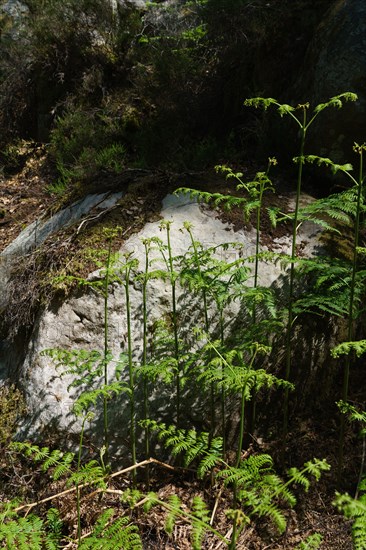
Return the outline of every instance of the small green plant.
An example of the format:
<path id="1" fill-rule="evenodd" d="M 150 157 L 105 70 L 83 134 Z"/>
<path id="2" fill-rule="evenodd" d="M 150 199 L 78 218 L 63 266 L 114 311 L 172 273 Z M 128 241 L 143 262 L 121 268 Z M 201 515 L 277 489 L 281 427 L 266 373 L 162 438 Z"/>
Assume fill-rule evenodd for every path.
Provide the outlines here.
<path id="1" fill-rule="evenodd" d="M 138 260 L 132 257 L 131 252 L 124 255 L 124 262 L 120 267 L 120 282 L 123 284 L 125 292 L 126 310 L 127 334 L 127 353 L 128 375 L 128 390 L 130 413 L 130 441 L 132 457 L 132 463 L 136 465 L 136 416 L 135 393 L 135 368 L 133 358 L 132 333 L 130 297 L 130 291 L 131 277 L 138 264 Z M 134 484 L 135 482 L 135 469 L 132 473 Z"/>
<path id="2" fill-rule="evenodd" d="M 352 188 L 346 192 L 341 194 L 340 197 L 343 202 L 343 211 L 345 216 L 352 214 L 354 218 L 353 239 L 351 253 L 351 274 L 349 274 L 349 266 L 346 266 L 347 274 L 346 273 L 336 281 L 338 291 L 340 287 L 346 279 L 347 285 L 345 296 L 347 304 L 345 314 L 347 317 L 347 341 L 350 345 L 355 340 L 355 322 L 360 314 L 360 304 L 364 287 L 365 273 L 360 268 L 360 256 L 362 257 L 362 247 L 359 246 L 360 240 L 361 219 L 365 211 L 364 198 L 364 183 L 365 177 L 363 162 L 363 155 L 366 148 L 366 144 L 360 145 L 355 142 L 354 151 L 359 157 L 359 172 L 357 178 L 352 175 L 353 168 L 351 164 L 340 165 L 333 163 L 330 159 L 311 155 L 305 156 L 304 161 L 316 164 L 330 168 L 334 173 L 341 172 L 351 180 Z M 342 347 L 333 352 L 333 356 L 346 355 L 342 394 L 342 399 L 345 403 L 348 398 L 349 381 L 351 362 L 351 353 L 344 353 L 346 347 Z M 339 448 L 338 465 L 338 478 L 340 479 L 343 466 L 343 452 L 345 432 L 345 426 L 344 415 L 341 419 Z M 337 206 L 337 211 L 341 209 Z"/>
<path id="3" fill-rule="evenodd" d="M 167 271 L 171 289 L 171 320 L 174 338 L 174 357 L 176 364 L 176 421 L 178 428 L 181 420 L 181 387 L 182 383 L 181 379 L 182 375 L 180 360 L 179 331 L 178 321 L 177 298 L 176 292 L 178 275 L 175 264 L 176 258 L 174 258 L 171 243 L 170 230 L 172 222 L 164 219 L 159 225 L 160 231 L 165 230 L 166 234 L 167 244 L 166 246 L 161 245 L 160 249 Z"/>
<path id="4" fill-rule="evenodd" d="M 127 517 L 121 517 L 113 519 L 115 513 L 114 509 L 110 508 L 103 512 L 97 520 L 91 533 L 84 539 L 80 543 L 78 547 L 81 550 L 115 550 L 118 548 L 125 550 L 143 550 L 141 538 L 138 532 L 138 527 L 130 522 Z"/>
<path id="5" fill-rule="evenodd" d="M 295 108 L 287 104 L 281 104 L 273 98 L 258 98 L 247 99 L 243 104 L 247 106 L 260 107 L 266 110 L 271 106 L 276 107 L 281 117 L 285 115 L 291 117 L 297 126 L 299 130 L 300 141 L 299 146 L 299 154 L 296 158 L 296 162 L 298 167 L 295 206 L 293 216 L 291 253 L 290 258 L 289 286 L 287 312 L 286 345 L 286 356 L 285 379 L 290 380 L 292 357 L 292 340 L 294 316 L 293 306 L 294 300 L 295 266 L 297 255 L 296 250 L 300 205 L 303 177 L 303 167 L 306 161 L 305 152 L 306 137 L 311 126 L 321 112 L 328 107 L 341 108 L 344 102 L 357 100 L 356 94 L 348 92 L 344 93 L 331 98 L 328 102 L 316 105 L 309 117 L 308 110 L 310 106 L 308 103 L 299 105 Z M 284 406 L 283 427 L 284 438 L 287 437 L 288 429 L 289 401 L 289 393 L 286 389 Z M 299 111 L 299 116 L 295 111 Z"/>
<path id="6" fill-rule="evenodd" d="M 366 546 L 366 482 L 365 477 L 358 486 L 359 494 L 358 498 L 353 498 L 349 495 L 336 492 L 336 497 L 333 503 L 346 517 L 352 520 L 352 534 L 354 550 L 363 550 Z"/>

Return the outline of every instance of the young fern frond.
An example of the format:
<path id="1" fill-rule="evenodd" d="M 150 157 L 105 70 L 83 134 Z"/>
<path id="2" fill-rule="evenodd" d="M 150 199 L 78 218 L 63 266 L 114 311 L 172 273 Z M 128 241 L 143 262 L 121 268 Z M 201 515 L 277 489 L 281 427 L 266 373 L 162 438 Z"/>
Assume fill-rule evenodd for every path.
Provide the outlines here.
<path id="1" fill-rule="evenodd" d="M 360 422 L 361 424 L 360 435 L 365 438 L 366 434 L 366 411 L 360 410 L 355 407 L 349 403 L 348 403 L 341 400 L 336 403 L 341 413 L 347 416 L 350 422 Z M 360 490 L 362 484 L 363 490 L 366 488 L 366 483 L 364 478 L 359 485 L 358 490 Z M 361 463 L 361 469 L 359 479 L 361 479 L 363 472 L 363 463 Z"/>
<path id="2" fill-rule="evenodd" d="M 46 349 L 41 352 L 41 355 L 51 357 L 55 363 L 56 368 L 63 368 L 62 376 L 70 375 L 75 376 L 75 378 L 70 387 L 76 387 L 85 384 L 91 384 L 96 378 L 101 376 L 103 372 L 103 363 L 104 357 L 103 353 L 97 350 L 93 350 L 91 351 L 82 349 L 78 350 L 68 350 L 57 348 L 52 349 Z"/>
<path id="3" fill-rule="evenodd" d="M 236 197 L 232 195 L 227 195 L 219 193 L 215 193 L 205 192 L 185 187 L 181 187 L 175 191 L 175 194 L 188 194 L 190 198 L 195 199 L 199 202 L 203 202 L 207 204 L 212 204 L 215 208 L 219 208 L 227 210 L 231 210 L 232 208 L 237 207 L 241 208 L 246 206 L 247 202 L 248 202 L 246 198 L 240 197 Z"/>
<path id="4" fill-rule="evenodd" d="M 113 397 L 123 392 L 129 394 L 130 390 L 126 383 L 116 381 L 111 383 L 89 391 L 84 391 L 75 401 L 72 408 L 73 411 L 76 416 L 81 416 L 93 406 L 94 408 L 99 400 L 109 400 Z"/>
<path id="5" fill-rule="evenodd" d="M 75 485 L 80 485 L 85 483 L 96 486 L 102 488 L 106 488 L 105 475 L 105 469 L 95 460 L 91 460 L 91 461 L 83 465 L 76 471 L 71 474 L 67 482 L 68 486 Z"/>
<path id="6" fill-rule="evenodd" d="M 332 358 L 338 358 L 343 355 L 348 355 L 354 352 L 356 356 L 359 357 L 365 353 L 366 353 L 366 340 L 358 340 L 360 341 L 344 342 L 334 347 L 331 351 Z"/>
<path id="7" fill-rule="evenodd" d="M 261 454 L 259 455 L 251 455 L 244 461 L 240 462 L 240 467 L 229 467 L 217 473 L 217 477 L 225 479 L 224 480 L 225 485 L 237 484 L 239 486 L 244 486 L 256 481 L 266 472 L 270 471 L 273 467 L 273 461 L 271 456 L 267 454 Z"/>

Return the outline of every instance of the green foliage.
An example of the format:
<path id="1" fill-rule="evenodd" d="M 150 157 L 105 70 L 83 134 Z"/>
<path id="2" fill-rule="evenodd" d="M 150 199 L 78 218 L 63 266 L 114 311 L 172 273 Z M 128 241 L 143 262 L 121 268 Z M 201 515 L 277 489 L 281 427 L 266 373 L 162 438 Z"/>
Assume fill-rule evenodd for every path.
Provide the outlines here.
<path id="1" fill-rule="evenodd" d="M 23 395 L 14 385 L 3 385 L 0 389 L 0 408 L 1 412 L 0 421 L 0 446 L 10 441 L 16 430 L 19 420 L 26 411 L 26 407 Z"/>
<path id="2" fill-rule="evenodd" d="M 303 541 L 297 546 L 295 550 L 314 550 L 318 549 L 321 545 L 323 538 L 319 533 L 315 533 L 315 534 L 310 535 Z"/>
<path id="3" fill-rule="evenodd" d="M 347 342 L 343 342 L 331 350 L 331 354 L 334 358 L 338 358 L 342 355 L 348 355 L 354 352 L 356 356 L 359 357 L 365 353 L 366 353 L 366 340 L 359 340 L 361 341 Z"/>
<path id="4" fill-rule="evenodd" d="M 12 442 L 10 448 L 15 451 L 23 454 L 36 463 L 41 463 L 41 470 L 44 472 L 48 472 L 52 467 L 52 478 L 56 480 L 71 473 L 71 466 L 75 458 L 75 454 L 71 452 L 63 452 L 58 449 L 50 450 L 49 447 L 42 447 L 26 442 Z"/>
<path id="5" fill-rule="evenodd" d="M 56 550 L 58 546 L 54 545 L 52 540 L 47 540 L 47 536 L 44 529 L 44 524 L 43 520 L 36 516 L 30 515 L 30 516 L 13 520 L 0 524 L 0 542 L 4 543 L 4 547 L 11 549 L 28 550 L 32 547 L 32 550 L 42 550 L 45 543 L 50 550 Z"/>
<path id="6" fill-rule="evenodd" d="M 191 537 L 192 547 L 193 550 L 200 550 L 202 547 L 203 538 L 205 534 L 205 528 L 204 524 L 208 525 L 210 520 L 210 516 L 209 511 L 207 505 L 201 497 L 195 496 L 192 501 L 192 533 Z M 199 521 L 195 520 L 196 517 Z"/>
<path id="7" fill-rule="evenodd" d="M 364 478 L 358 487 L 361 493 L 358 499 L 354 499 L 349 495 L 336 492 L 336 497 L 333 504 L 348 518 L 352 520 L 352 533 L 354 549 L 357 550 L 363 550 L 366 545 L 366 485 Z"/>
<path id="8" fill-rule="evenodd" d="M 357 422 L 361 423 L 360 435 L 364 437 L 366 434 L 366 411 L 363 411 L 356 407 L 341 400 L 336 403 L 339 409 L 342 414 L 347 416 L 348 420 L 351 422 Z M 363 472 L 361 471 L 361 477 Z M 362 470 L 362 466 L 361 469 Z"/>
<path id="9" fill-rule="evenodd" d="M 124 169 L 126 158 L 126 148 L 121 142 L 123 133 L 117 122 L 105 111 L 100 110 L 93 112 L 73 107 L 58 118 L 51 134 L 51 145 L 57 168 L 60 176 L 57 184 L 66 186 L 71 183 L 87 179 L 101 171 L 107 171 L 117 174 Z"/>
<path id="10" fill-rule="evenodd" d="M 183 455 L 184 459 L 184 465 L 188 467 L 195 461 L 197 464 L 197 474 L 199 478 L 203 477 L 221 460 L 222 452 L 222 437 L 211 438 L 209 434 L 205 432 L 198 433 L 193 429 L 187 430 L 179 429 L 174 425 L 168 426 L 164 423 L 158 423 L 152 420 L 147 420 L 140 423 L 144 426 L 148 425 L 152 432 L 158 432 L 158 439 L 164 443 L 164 447 L 170 449 L 173 456 Z"/>
<path id="11" fill-rule="evenodd" d="M 58 510 L 54 508 L 50 508 L 47 512 L 46 517 L 46 521 L 32 514 L 25 517 L 19 517 L 14 510 L 18 503 L 17 501 L 0 504 L 0 542 L 4 542 L 2 546 L 10 550 L 16 549 L 25 550 L 30 548 L 36 550 L 42 550 L 45 548 L 48 550 L 59 550 L 62 538 L 62 530 L 63 524 Z"/>
<path id="12" fill-rule="evenodd" d="M 114 509 L 106 509 L 96 521 L 93 531 L 88 537 L 83 539 L 79 547 L 82 550 L 114 550 L 120 548 L 126 550 L 143 550 L 142 542 L 136 525 L 131 524 L 128 518 L 123 517 L 113 520 Z"/>
<path id="13" fill-rule="evenodd" d="M 223 478 L 226 485 L 234 485 L 236 489 L 236 495 L 242 506 L 246 520 L 256 516 L 269 518 L 275 525 L 281 534 L 286 528 L 286 520 L 280 505 L 281 501 L 292 507 L 296 504 L 296 499 L 289 487 L 294 484 L 300 484 L 307 490 L 310 484 L 309 476 L 313 476 L 317 482 L 323 472 L 331 469 L 325 460 L 319 460 L 315 459 L 306 463 L 301 471 L 292 467 L 288 472 L 289 479 L 285 482 L 272 471 L 273 463 L 270 455 L 253 455 L 240 462 L 237 467 L 229 467 L 221 471 L 216 475 Z M 239 530 L 239 532 L 243 529 L 243 525 Z"/>
<path id="14" fill-rule="evenodd" d="M 55 549 L 57 549 L 62 537 L 63 522 L 60 516 L 60 512 L 55 508 L 50 508 L 47 512 L 47 528 L 49 532 L 48 536 L 49 540 L 48 547 L 46 543 L 47 550 L 52 550 L 52 543 Z"/>

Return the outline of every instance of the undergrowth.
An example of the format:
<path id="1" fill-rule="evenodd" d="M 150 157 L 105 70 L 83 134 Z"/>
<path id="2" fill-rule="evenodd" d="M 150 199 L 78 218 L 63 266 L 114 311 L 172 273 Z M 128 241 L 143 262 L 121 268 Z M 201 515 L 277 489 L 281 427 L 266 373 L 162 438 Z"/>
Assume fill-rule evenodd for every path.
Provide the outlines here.
<path id="1" fill-rule="evenodd" d="M 255 98 L 245 104 L 276 108 L 281 116 L 288 115 L 298 124 L 301 133 L 295 206 L 292 212 L 270 207 L 267 212 L 273 225 L 290 222 L 292 229 L 290 254 L 269 252 L 260 242 L 264 212 L 263 194 L 273 190 L 268 168 L 276 162 L 271 158 L 266 172 L 258 172 L 254 181 L 245 182 L 241 173 L 222 166 L 217 169 L 236 182 L 241 195 L 203 192 L 186 188 L 177 190 L 219 208 L 240 208 L 244 219 L 255 215 L 255 252 L 249 257 L 238 243 L 207 246 L 200 242 L 188 221 L 180 228 L 188 239 L 187 251 L 178 255 L 173 249 L 171 237 L 172 221 L 162 220 L 159 235 L 142 242 L 144 253 L 142 266 L 134 253 L 112 254 L 112 243 L 120 228 L 107 232 L 107 249 L 91 255 L 98 270 L 90 277 L 76 279 L 77 284 L 102 296 L 103 342 L 95 342 L 95 349 L 48 349 L 41 354 L 54 362 L 61 376 L 69 376 L 69 391 L 74 403 L 70 411 L 79 423 L 79 442 L 73 451 L 40 447 L 28 442 L 13 442 L 8 449 L 14 460 L 29 460 L 39 473 L 63 489 L 38 500 L 22 504 L 16 499 L 0 504 L 0 540 L 6 548 L 120 548 L 126 550 L 143 548 L 146 535 L 138 525 L 157 509 L 164 510 L 164 530 L 171 538 L 177 523 L 187 525 L 192 549 L 199 550 L 214 540 L 232 550 L 239 548 L 248 526 L 271 522 L 279 537 L 287 530 L 287 509 L 295 507 L 299 488 L 305 491 L 331 467 L 325 460 L 310 457 L 301 468 L 286 464 L 283 453 L 281 470 L 270 455 L 245 442 L 255 434 L 257 418 L 253 404 L 259 394 L 263 403 L 272 395 L 283 401 L 284 419 L 282 431 L 284 450 L 288 444 L 290 392 L 298 392 L 292 366 L 297 335 L 306 314 L 324 319 L 343 318 L 347 324 L 347 339 L 332 349 L 334 359 L 346 357 L 341 409 L 354 420 L 365 423 L 364 414 L 347 404 L 350 370 L 354 353 L 360 357 L 366 350 L 365 341 L 356 339 L 356 322 L 361 318 L 365 281 L 363 263 L 365 251 L 359 238 L 364 215 L 363 169 L 362 160 L 364 145 L 354 145 L 360 161 L 359 177 L 351 176 L 352 165 L 336 165 L 331 160 L 304 153 L 305 135 L 313 120 L 327 107 L 340 108 L 345 101 L 357 99 L 353 94 L 342 94 L 314 108 L 308 119 L 308 104 L 295 108 L 272 99 Z M 351 259 L 320 256 L 305 259 L 297 253 L 299 227 L 309 220 L 327 231 L 339 232 L 339 223 L 353 227 L 354 235 Z M 316 162 L 344 175 L 353 183 L 348 190 L 302 207 L 302 166 Z M 365 488 L 362 463 L 357 498 L 337 493 L 335 505 L 353 520 L 354 547 L 363 549 L 366 538 Z M 178 477 L 188 476 L 202 491 L 189 500 L 173 491 L 169 494 L 151 490 L 153 465 L 156 485 L 162 470 Z M 116 287 L 122 289 L 121 323 L 125 327 L 125 343 L 120 353 L 114 357 L 110 340 L 110 298 Z M 282 294 L 261 284 L 261 274 L 270 261 L 280 263 L 286 284 Z M 156 320 L 152 308 L 156 281 L 166 283 L 166 313 Z M 116 471 L 111 450 L 121 438 L 127 440 L 129 467 Z M 93 432 L 100 415 L 104 429 L 93 457 L 87 461 L 86 432 Z M 170 397 L 165 407 L 175 422 L 163 422 L 152 407 L 156 390 Z M 225 532 L 216 520 L 217 504 L 205 495 L 204 486 L 224 496 Z M 128 411 L 127 425 L 117 429 L 110 420 L 112 403 Z M 320 533 L 312 533 L 297 545 L 300 549 L 321 547 Z M 342 471 L 345 420 L 341 420 L 338 470 Z M 227 427 L 228 406 L 237 425 L 236 436 L 229 438 Z M 204 415 L 204 427 L 188 419 L 187 408 L 196 408 L 197 415 Z M 97 501 L 99 514 L 86 520 L 88 503 Z M 134 312 L 131 303 L 131 292 L 139 292 L 141 306 Z M 276 363 L 274 357 L 282 347 L 285 351 L 284 365 Z M 62 501 L 72 495 L 68 515 L 62 508 Z M 144 484 L 137 475 L 142 467 L 148 469 Z M 113 494 L 114 506 L 108 504 Z"/>

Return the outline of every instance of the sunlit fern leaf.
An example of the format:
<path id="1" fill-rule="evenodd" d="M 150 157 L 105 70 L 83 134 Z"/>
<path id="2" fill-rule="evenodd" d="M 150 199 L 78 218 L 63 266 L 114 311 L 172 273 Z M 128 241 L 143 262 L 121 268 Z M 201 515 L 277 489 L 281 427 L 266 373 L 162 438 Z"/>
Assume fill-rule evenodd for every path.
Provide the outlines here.
<path id="1" fill-rule="evenodd" d="M 20 550 L 41 550 L 45 547 L 43 545 L 47 537 L 42 519 L 33 515 L 22 517 L 1 523 L 0 526 L 0 542 L 4 543 L 4 548 Z"/>
<path id="2" fill-rule="evenodd" d="M 350 101 L 355 102 L 358 98 L 358 97 L 355 93 L 349 92 L 345 92 L 343 93 L 333 97 L 327 102 L 319 104 L 315 107 L 314 112 L 318 113 L 325 109 L 329 107 L 341 108 L 343 105 L 343 101 L 349 102 Z"/>
<path id="3" fill-rule="evenodd" d="M 321 545 L 323 539 L 322 535 L 318 533 L 314 533 L 314 534 L 308 536 L 305 540 L 301 541 L 299 545 L 297 546 L 296 546 L 295 550 L 317 550 Z"/>
<path id="4" fill-rule="evenodd" d="M 337 492 L 334 504 L 345 516 L 353 521 L 352 528 L 352 534 L 354 550 L 364 550 L 366 547 L 366 496 L 363 492 L 357 500 L 346 494 L 341 494 Z"/>
<path id="5" fill-rule="evenodd" d="M 338 345 L 331 350 L 331 354 L 333 358 L 338 358 L 342 355 L 348 355 L 351 353 L 355 353 L 358 358 L 366 352 L 366 340 L 360 340 L 358 341 L 344 342 Z"/>
<path id="6" fill-rule="evenodd" d="M 87 463 L 82 465 L 79 469 L 71 474 L 67 482 L 68 486 L 75 485 L 80 485 L 85 483 L 99 487 L 106 488 L 106 483 L 104 479 L 105 475 L 105 472 L 101 465 L 95 460 L 92 460 Z"/>
<path id="7" fill-rule="evenodd" d="M 93 532 L 88 537 L 83 539 L 78 549 L 85 550 L 114 550 L 118 549 L 129 550 L 143 550 L 142 542 L 136 525 L 131 524 L 129 518 L 124 517 L 113 520 L 114 509 L 107 509 L 96 522 Z"/>
<path id="8" fill-rule="evenodd" d="M 195 495 L 192 502 L 192 509 L 191 513 L 193 517 L 198 519 L 201 521 L 196 521 L 192 517 L 192 528 L 191 541 L 193 550 L 201 550 L 202 546 L 203 539 L 206 532 L 205 525 L 203 524 L 209 525 L 210 517 L 209 511 L 207 505 L 201 497 Z"/>
<path id="9" fill-rule="evenodd" d="M 175 494 L 171 494 L 168 499 L 169 505 L 168 513 L 165 522 L 164 529 L 169 535 L 172 534 L 174 526 L 176 520 L 179 515 L 181 507 L 181 499 Z"/>

